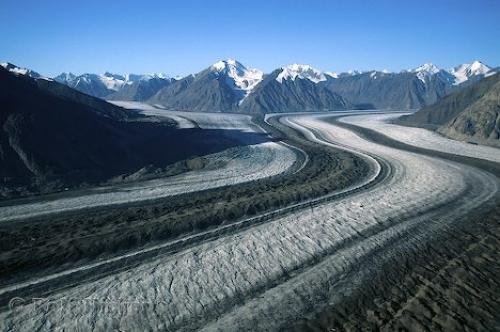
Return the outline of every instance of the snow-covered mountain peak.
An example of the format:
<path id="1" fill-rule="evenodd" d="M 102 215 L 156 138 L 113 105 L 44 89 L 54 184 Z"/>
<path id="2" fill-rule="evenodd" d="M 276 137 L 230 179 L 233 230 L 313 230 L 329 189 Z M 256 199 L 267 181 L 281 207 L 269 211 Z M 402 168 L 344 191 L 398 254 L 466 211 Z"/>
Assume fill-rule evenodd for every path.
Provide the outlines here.
<path id="1" fill-rule="evenodd" d="M 339 76 L 353 76 L 362 74 L 364 72 L 357 70 L 348 70 L 348 71 L 340 73 Z"/>
<path id="2" fill-rule="evenodd" d="M 0 63 L 1 66 L 10 72 L 15 74 L 16 75 L 23 75 L 28 76 L 34 78 L 42 78 L 42 76 L 38 73 L 30 69 L 24 68 L 19 67 L 11 63 L 5 62 L 4 63 Z"/>
<path id="3" fill-rule="evenodd" d="M 482 74 L 484 74 L 490 70 L 491 68 L 480 61 L 478 60 L 476 60 L 470 65 L 470 69 L 475 72 L 477 73 L 478 72 Z"/>
<path id="4" fill-rule="evenodd" d="M 100 76 L 101 80 L 101 82 L 105 85 L 107 89 L 115 91 L 117 91 L 127 83 L 125 77 L 121 75 L 109 73 L 110 72 L 105 72 L 104 75 Z"/>
<path id="5" fill-rule="evenodd" d="M 164 73 L 152 73 L 145 75 L 148 76 L 151 78 L 166 79 L 170 79 L 170 76 Z"/>
<path id="6" fill-rule="evenodd" d="M 431 63 L 426 63 L 410 71 L 417 73 L 434 74 L 438 73 L 440 70 L 438 67 Z"/>
<path id="7" fill-rule="evenodd" d="M 317 83 L 321 81 L 325 81 L 327 79 L 324 73 L 314 68 L 309 65 L 299 64 L 292 64 L 285 67 L 282 67 L 280 72 L 276 78 L 277 81 L 281 83 L 285 80 L 295 80 L 296 78 L 303 79 L 307 79 L 315 83 Z"/>
<path id="8" fill-rule="evenodd" d="M 233 59 L 227 59 L 225 60 L 221 60 L 215 63 L 211 66 L 211 69 L 217 71 L 222 71 L 230 67 L 236 68 L 239 69 L 245 69 L 245 66 L 243 65 L 239 62 Z"/>
<path id="9" fill-rule="evenodd" d="M 109 72 L 105 72 L 103 76 L 109 78 L 118 80 L 125 81 L 125 77 L 123 75 L 111 73 Z"/>
<path id="10" fill-rule="evenodd" d="M 57 76 L 58 79 L 68 82 L 66 81 L 74 80 L 77 76 L 74 74 L 70 72 L 64 72 Z"/>
<path id="11" fill-rule="evenodd" d="M 338 78 L 339 76 L 339 74 L 335 72 L 325 72 L 324 74 L 330 77 L 334 78 Z"/>
<path id="12" fill-rule="evenodd" d="M 470 78 L 474 76 L 483 75 L 487 74 L 491 69 L 490 67 L 477 60 L 469 64 L 468 63 L 457 66 L 453 68 L 450 72 L 455 78 L 455 85 L 462 83 L 466 81 Z"/>
<path id="13" fill-rule="evenodd" d="M 217 62 L 210 67 L 210 70 L 219 74 L 226 75 L 226 82 L 235 90 L 243 93 L 242 98 L 243 98 L 251 92 L 256 85 L 262 81 L 263 76 L 263 72 L 257 69 L 248 68 L 239 62 L 233 59 L 229 59 L 223 60 Z"/>
<path id="14" fill-rule="evenodd" d="M 133 74 L 129 73 L 131 74 L 126 74 L 125 73 L 124 78 L 127 83 L 127 84 L 131 84 L 134 82 L 143 81 L 147 81 L 153 79 L 163 79 L 167 80 L 171 78 L 167 75 L 163 73 L 159 73 L 139 74 Z"/>
<path id="15" fill-rule="evenodd" d="M 434 75 L 441 71 L 438 67 L 431 63 L 426 63 L 416 68 L 410 70 L 410 73 L 411 72 L 415 73 L 418 78 L 423 82 L 425 83 L 427 79 L 433 75 Z"/>
<path id="16" fill-rule="evenodd" d="M 125 86 L 130 85 L 142 81 L 148 81 L 155 78 L 168 79 L 168 76 L 164 74 L 125 74 L 125 75 L 106 72 L 103 74 L 93 74 L 87 73 L 79 75 L 75 75 L 71 73 L 63 73 L 54 78 L 57 81 L 73 87 L 77 87 L 86 92 L 91 91 L 98 91 L 104 89 L 114 91 L 119 91 Z M 84 88 L 81 86 L 87 86 Z"/>

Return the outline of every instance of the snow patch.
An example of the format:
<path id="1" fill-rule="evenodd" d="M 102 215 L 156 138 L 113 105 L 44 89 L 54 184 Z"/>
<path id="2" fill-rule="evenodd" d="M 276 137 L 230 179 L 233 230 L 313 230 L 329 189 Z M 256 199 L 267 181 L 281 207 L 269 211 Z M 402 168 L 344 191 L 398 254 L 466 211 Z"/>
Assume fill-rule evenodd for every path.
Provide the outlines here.
<path id="1" fill-rule="evenodd" d="M 309 65 L 297 64 L 292 64 L 282 68 L 280 73 L 275 80 L 281 83 L 285 80 L 289 79 L 293 81 L 297 78 L 302 79 L 307 79 L 315 83 L 327 80 L 325 73 L 314 68 Z"/>

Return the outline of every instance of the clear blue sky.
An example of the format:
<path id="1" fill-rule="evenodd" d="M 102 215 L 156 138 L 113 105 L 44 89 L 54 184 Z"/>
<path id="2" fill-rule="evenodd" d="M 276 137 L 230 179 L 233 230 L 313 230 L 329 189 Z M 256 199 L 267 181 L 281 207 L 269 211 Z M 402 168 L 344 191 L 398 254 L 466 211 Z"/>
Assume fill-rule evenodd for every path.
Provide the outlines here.
<path id="1" fill-rule="evenodd" d="M 500 0 L 453 1 L 449 0 L 428 0 L 324 1 L 314 0 L 302 1 L 282 0 L 215 1 L 175 0 L 171 1 L 149 0 L 134 1 L 88 0 L 83 1 L 27 0 L 2 0 L 0 6 L 0 30 L 1 34 L 0 59 L 33 69 L 51 76 L 67 70 L 76 73 L 109 71 L 123 73 L 164 72 L 170 75 L 194 73 L 221 59 L 235 58 L 247 66 L 259 68 L 267 72 L 291 62 L 308 63 L 323 70 L 340 71 L 351 69 L 381 69 L 398 70 L 415 66 L 430 61 L 444 68 L 477 59 L 494 66 L 500 65 Z"/>

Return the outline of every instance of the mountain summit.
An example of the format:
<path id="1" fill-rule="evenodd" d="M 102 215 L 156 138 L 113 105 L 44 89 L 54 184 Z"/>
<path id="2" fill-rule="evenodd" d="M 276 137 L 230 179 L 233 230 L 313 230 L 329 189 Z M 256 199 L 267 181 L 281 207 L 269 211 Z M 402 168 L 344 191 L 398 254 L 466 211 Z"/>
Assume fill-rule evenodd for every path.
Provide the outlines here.
<path id="1" fill-rule="evenodd" d="M 280 72 L 276 79 L 280 84 L 285 80 L 295 80 L 296 78 L 301 79 L 307 79 L 315 83 L 326 80 L 326 77 L 324 73 L 316 69 L 309 65 L 299 64 L 292 64 L 285 67 L 282 67 Z"/>
<path id="2" fill-rule="evenodd" d="M 239 105 L 253 90 L 262 80 L 263 74 L 260 70 L 248 68 L 236 60 L 230 59 L 219 61 L 198 73 L 194 75 L 190 75 L 174 82 L 170 85 L 159 90 L 148 102 L 161 105 L 168 108 L 186 110 L 208 112 L 237 112 Z"/>
<path id="3" fill-rule="evenodd" d="M 424 82 L 431 77 L 436 74 L 440 72 L 440 70 L 438 67 L 431 63 L 426 63 L 409 71 L 416 73 L 416 74 L 419 79 Z"/>
<path id="4" fill-rule="evenodd" d="M 233 59 L 228 59 L 226 60 L 218 61 L 209 68 L 215 73 L 223 76 L 226 80 L 226 82 L 240 98 L 239 103 L 252 91 L 254 87 L 262 81 L 263 76 L 263 72 L 257 69 L 247 68 L 239 62 Z"/>
<path id="5" fill-rule="evenodd" d="M 450 70 L 450 72 L 455 78 L 454 84 L 457 85 L 462 83 L 472 78 L 480 76 L 481 77 L 485 75 L 492 70 L 490 67 L 477 60 L 469 64 L 468 63 L 457 66 Z"/>

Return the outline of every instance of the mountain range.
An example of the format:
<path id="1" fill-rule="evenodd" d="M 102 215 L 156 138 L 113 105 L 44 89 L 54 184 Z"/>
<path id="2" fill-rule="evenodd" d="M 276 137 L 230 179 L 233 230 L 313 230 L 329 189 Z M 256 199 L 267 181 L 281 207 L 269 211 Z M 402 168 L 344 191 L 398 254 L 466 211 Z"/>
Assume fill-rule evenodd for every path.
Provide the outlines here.
<path id="1" fill-rule="evenodd" d="M 140 101 L 159 105 L 169 109 L 207 112 L 234 112 L 259 113 L 334 110 L 352 108 L 377 109 L 419 109 L 434 103 L 450 93 L 472 84 L 494 70 L 479 61 L 461 65 L 449 70 L 440 69 L 430 63 L 412 69 L 399 72 L 375 71 L 336 73 L 320 71 L 309 65 L 294 64 L 277 69 L 267 75 L 257 69 L 248 68 L 236 60 L 229 59 L 215 63 L 199 73 L 190 75 L 180 79 L 172 79 L 164 75 L 119 75 L 107 73 L 103 75 L 90 74 L 76 75 L 64 73 L 54 79 L 87 94 L 106 99 Z"/>
<path id="2" fill-rule="evenodd" d="M 154 95 L 158 90 L 171 84 L 174 80 L 163 74 L 152 74 L 140 75 L 134 74 L 120 75 L 107 72 L 102 75 L 90 74 L 75 75 L 71 73 L 63 73 L 55 77 L 54 80 L 64 84 L 79 91 L 96 97 L 114 100 L 145 101 Z"/>

